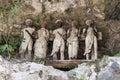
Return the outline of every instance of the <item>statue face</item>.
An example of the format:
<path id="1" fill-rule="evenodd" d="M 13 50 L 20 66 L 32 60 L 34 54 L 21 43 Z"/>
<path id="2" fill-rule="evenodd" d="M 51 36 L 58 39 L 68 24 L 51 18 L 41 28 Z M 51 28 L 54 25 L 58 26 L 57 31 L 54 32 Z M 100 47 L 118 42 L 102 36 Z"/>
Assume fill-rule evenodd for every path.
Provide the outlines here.
<path id="1" fill-rule="evenodd" d="M 57 27 L 62 27 L 62 22 L 58 22 L 56 23 Z"/>
<path id="2" fill-rule="evenodd" d="M 70 25 L 73 27 L 77 26 L 73 23 Z"/>
<path id="3" fill-rule="evenodd" d="M 73 21 L 71 25 L 72 27 L 76 27 L 78 23 L 76 22 L 78 21 Z"/>
<path id="4" fill-rule="evenodd" d="M 42 24 L 41 27 L 41 28 L 45 28 L 46 24 Z"/>
<path id="5" fill-rule="evenodd" d="M 89 22 L 85 24 L 88 26 L 90 26 L 92 24 Z"/>
<path id="6" fill-rule="evenodd" d="M 27 21 L 25 24 L 27 25 L 25 26 L 30 26 L 31 25 L 31 21 Z"/>
<path id="7" fill-rule="evenodd" d="M 86 23 L 87 26 L 89 26 L 93 23 L 92 20 L 87 20 Z"/>
<path id="8" fill-rule="evenodd" d="M 47 22 L 45 21 L 44 21 L 40 23 L 41 28 L 42 28 L 46 27 Z"/>

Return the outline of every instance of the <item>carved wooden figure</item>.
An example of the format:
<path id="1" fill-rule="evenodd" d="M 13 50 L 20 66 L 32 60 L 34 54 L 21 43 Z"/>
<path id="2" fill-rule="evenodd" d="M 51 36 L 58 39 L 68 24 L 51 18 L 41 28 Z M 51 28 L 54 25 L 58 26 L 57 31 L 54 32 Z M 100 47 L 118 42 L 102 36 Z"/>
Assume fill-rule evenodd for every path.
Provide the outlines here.
<path id="1" fill-rule="evenodd" d="M 28 60 L 31 60 L 31 55 L 33 42 L 31 37 L 30 36 L 27 31 L 29 31 L 30 35 L 31 34 L 36 30 L 33 28 L 31 28 L 32 20 L 31 19 L 27 19 L 25 22 L 25 27 L 26 28 L 22 29 L 22 35 L 24 40 L 23 41 L 21 44 L 20 49 L 19 47 L 19 52 L 21 56 L 22 60 L 25 56 Z M 26 52 L 28 53 L 25 53 Z"/>
<path id="2" fill-rule="evenodd" d="M 47 48 L 48 41 L 49 37 L 49 33 L 47 29 L 45 28 L 46 26 L 46 21 L 43 21 L 43 23 L 42 21 L 40 25 L 41 27 L 42 28 L 37 31 L 37 36 L 38 38 L 35 43 L 34 48 L 34 55 L 35 59 L 45 59 L 46 58 Z"/>
<path id="3" fill-rule="evenodd" d="M 97 59 L 97 53 L 98 55 L 97 50 L 98 46 L 97 45 L 97 30 L 95 26 L 93 21 L 91 20 L 87 20 L 86 22 L 87 28 L 83 30 L 83 33 L 86 33 L 85 44 L 85 50 L 84 55 L 86 55 L 86 59 L 89 59 L 91 53 L 91 59 Z"/>
<path id="4" fill-rule="evenodd" d="M 78 48 L 79 45 L 77 44 L 79 43 L 78 36 L 79 32 L 78 34 L 78 29 L 76 28 L 77 24 L 76 20 L 75 22 L 74 20 L 71 25 L 71 27 L 72 28 L 68 29 L 67 34 L 68 39 L 67 40 L 68 49 L 68 53 L 69 59 L 76 59 L 77 58 Z"/>
<path id="5" fill-rule="evenodd" d="M 64 39 L 66 34 L 65 30 L 62 28 L 62 21 L 61 20 L 57 20 L 56 23 L 57 27 L 59 27 L 59 28 L 54 30 L 53 32 L 54 38 L 55 36 L 53 43 L 53 47 L 51 55 L 51 57 L 52 55 L 54 60 L 57 59 L 57 54 L 59 51 L 60 49 L 60 59 L 63 60 L 64 60 L 64 53 L 65 47 L 65 43 Z"/>

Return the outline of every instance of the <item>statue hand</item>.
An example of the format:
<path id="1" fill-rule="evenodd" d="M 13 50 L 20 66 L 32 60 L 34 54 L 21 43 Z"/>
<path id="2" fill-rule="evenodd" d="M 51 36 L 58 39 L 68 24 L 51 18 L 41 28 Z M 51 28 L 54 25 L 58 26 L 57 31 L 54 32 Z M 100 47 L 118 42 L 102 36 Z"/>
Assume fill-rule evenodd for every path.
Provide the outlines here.
<path id="1" fill-rule="evenodd" d="M 53 56 L 53 52 L 52 54 L 49 56 Z"/>

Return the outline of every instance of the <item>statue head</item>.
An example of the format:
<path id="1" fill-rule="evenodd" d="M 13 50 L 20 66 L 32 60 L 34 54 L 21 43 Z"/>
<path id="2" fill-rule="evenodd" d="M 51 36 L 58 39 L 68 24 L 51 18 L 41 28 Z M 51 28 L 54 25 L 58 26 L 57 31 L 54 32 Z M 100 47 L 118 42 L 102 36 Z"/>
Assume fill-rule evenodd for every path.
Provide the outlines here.
<path id="1" fill-rule="evenodd" d="M 72 21 L 71 25 L 72 27 L 76 27 L 78 24 L 78 22 L 74 20 L 75 21 Z"/>
<path id="2" fill-rule="evenodd" d="M 42 28 L 45 28 L 47 23 L 46 21 L 42 21 L 40 24 L 41 29 Z"/>
<path id="3" fill-rule="evenodd" d="M 57 19 L 55 23 L 57 27 L 62 27 L 62 21 L 63 20 L 59 19 L 58 20 Z"/>
<path id="4" fill-rule="evenodd" d="M 89 19 L 90 20 L 86 20 L 86 22 L 85 22 L 87 26 L 91 26 L 93 24 L 93 20 Z"/>
<path id="5" fill-rule="evenodd" d="M 30 19 L 26 19 L 25 24 L 27 26 L 31 26 L 32 24 L 32 20 Z"/>

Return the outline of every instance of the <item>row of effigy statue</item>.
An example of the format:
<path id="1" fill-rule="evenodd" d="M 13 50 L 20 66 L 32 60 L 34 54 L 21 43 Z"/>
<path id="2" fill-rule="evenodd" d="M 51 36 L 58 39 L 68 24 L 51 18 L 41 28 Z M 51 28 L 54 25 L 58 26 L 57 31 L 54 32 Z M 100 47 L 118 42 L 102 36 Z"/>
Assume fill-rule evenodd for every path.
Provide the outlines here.
<path id="1" fill-rule="evenodd" d="M 50 37 L 50 33 L 49 32 L 46 28 L 47 23 L 46 21 L 42 21 L 40 24 L 40 28 L 41 27 L 39 30 L 35 30 L 35 28 L 31 27 L 32 21 L 31 19 L 27 19 L 25 22 L 25 29 L 24 27 L 21 31 L 21 35 L 22 35 L 24 40 L 21 44 L 20 48 L 19 49 L 19 53 L 21 57 L 21 58 L 25 58 L 29 60 L 31 60 L 32 50 L 34 50 L 34 59 L 45 59 L 47 54 L 47 49 L 49 48 L 48 46 L 48 42 Z M 53 60 L 57 60 L 57 53 L 60 52 L 60 60 L 64 60 L 65 43 L 67 45 L 68 49 L 68 56 L 69 60 L 76 59 L 77 59 L 79 43 L 79 36 L 81 36 L 81 34 L 79 34 L 79 29 L 78 31 L 77 26 L 78 22 L 77 21 L 73 21 L 71 22 L 71 26 L 66 32 L 64 29 L 62 26 L 63 26 L 63 24 L 62 20 L 58 19 L 59 20 L 56 20 L 55 24 L 58 28 L 52 31 L 53 38 L 53 42 L 52 53 L 49 55 L 53 57 Z M 90 59 L 90 55 L 91 57 L 91 59 L 97 59 L 97 47 L 98 49 L 97 42 L 97 38 L 98 34 L 96 26 L 94 25 L 94 21 L 90 19 L 88 21 L 87 19 L 85 23 L 87 27 L 82 30 L 82 37 L 85 37 L 85 46 L 84 57 L 85 55 L 87 60 Z"/>

